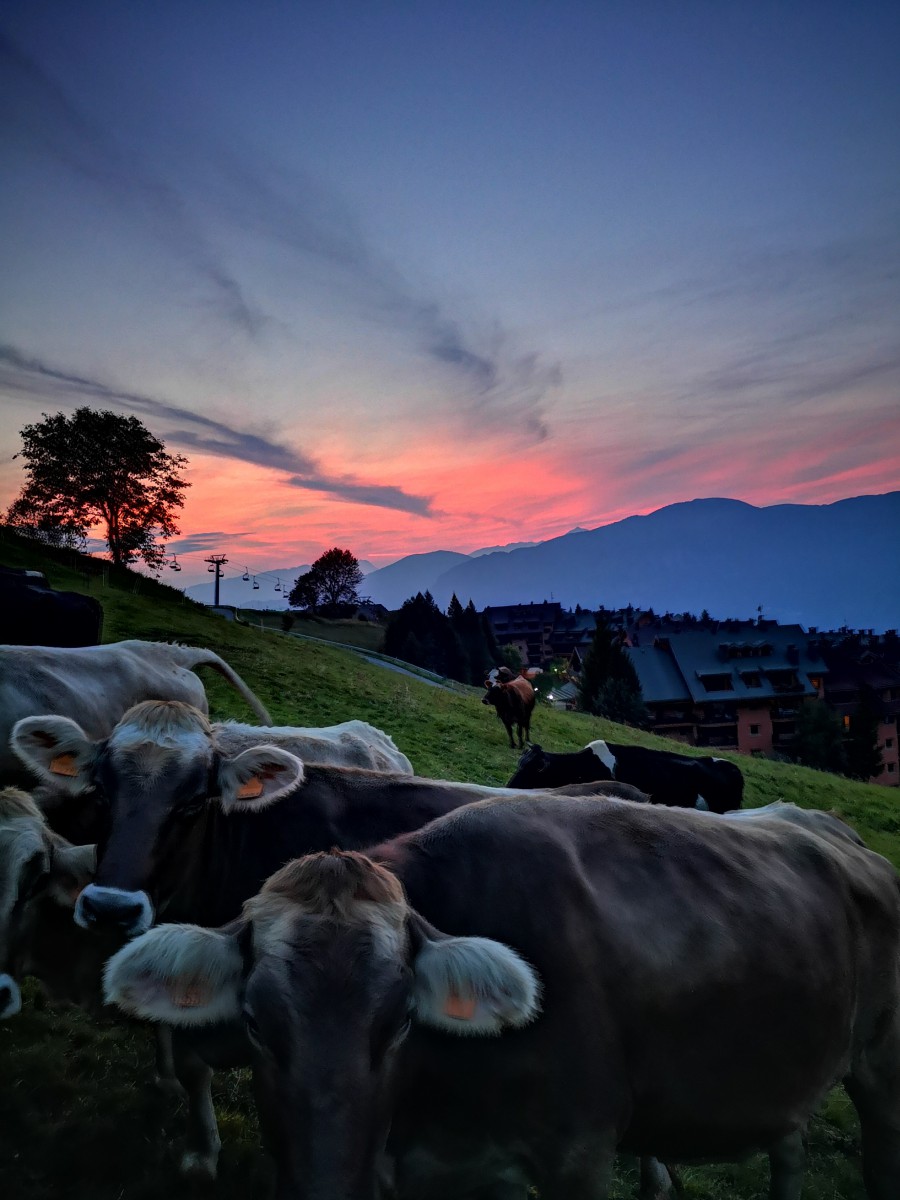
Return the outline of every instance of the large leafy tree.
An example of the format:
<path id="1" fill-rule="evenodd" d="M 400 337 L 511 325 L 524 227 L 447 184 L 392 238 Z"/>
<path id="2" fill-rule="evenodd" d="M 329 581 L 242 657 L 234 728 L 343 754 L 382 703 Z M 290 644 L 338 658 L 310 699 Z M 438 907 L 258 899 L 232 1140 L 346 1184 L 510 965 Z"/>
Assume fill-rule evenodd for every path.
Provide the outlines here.
<path id="1" fill-rule="evenodd" d="M 364 577 L 357 559 L 350 551 L 335 547 L 327 551 L 312 564 L 309 571 L 297 578 L 288 598 L 291 607 L 308 609 L 314 612 L 320 609 L 336 613 L 344 606 L 358 603 L 358 588 Z"/>
<path id="2" fill-rule="evenodd" d="M 20 496 L 11 505 L 6 516 L 7 523 L 55 544 L 72 545 L 82 544 L 91 527 L 102 526 L 113 563 L 128 564 L 141 559 L 151 568 L 161 567 L 166 551 L 160 541 L 179 533 L 175 515 L 183 506 L 183 491 L 190 485 L 180 474 L 188 459 L 167 453 L 164 445 L 137 418 L 84 407 L 67 417 L 61 412 L 21 429 L 27 480 Z"/>

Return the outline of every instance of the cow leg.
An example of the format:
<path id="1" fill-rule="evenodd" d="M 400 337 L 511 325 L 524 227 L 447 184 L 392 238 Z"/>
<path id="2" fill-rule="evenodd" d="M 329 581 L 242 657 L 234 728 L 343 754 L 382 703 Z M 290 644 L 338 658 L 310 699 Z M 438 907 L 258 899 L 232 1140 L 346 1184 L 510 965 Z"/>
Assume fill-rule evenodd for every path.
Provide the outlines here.
<path id="1" fill-rule="evenodd" d="M 466 1200 L 528 1200 L 530 1192 L 526 1184 L 504 1181 L 498 1181 L 488 1186 L 466 1194 Z"/>
<path id="2" fill-rule="evenodd" d="M 658 1160 L 651 1157 L 641 1157 L 640 1162 L 640 1183 L 639 1200 L 671 1200 L 675 1195 L 675 1191 L 668 1169 Z"/>
<path id="3" fill-rule="evenodd" d="M 559 1147 L 554 1168 L 543 1173 L 537 1188 L 541 1200 L 608 1200 L 616 1154 L 616 1138 L 598 1135 L 566 1143 Z"/>
<path id="4" fill-rule="evenodd" d="M 864 1183 L 869 1200 L 895 1200 L 900 1194 L 900 1014 L 894 1014 L 885 1033 L 865 1049 L 845 1083 L 860 1118 Z"/>
<path id="5" fill-rule="evenodd" d="M 161 1025 L 156 1027 L 155 1038 L 155 1083 L 160 1090 L 178 1095 L 184 1095 L 183 1090 L 176 1075 L 173 1051 L 172 1030 L 167 1026 Z"/>
<path id="6" fill-rule="evenodd" d="M 178 1080 L 187 1093 L 188 1113 L 188 1126 L 185 1149 L 180 1164 L 181 1173 L 194 1179 L 212 1181 L 216 1178 L 218 1156 L 221 1146 L 211 1093 L 211 1083 L 214 1072 L 193 1050 L 186 1046 L 176 1037 L 174 1044 L 175 1071 Z"/>
<path id="7" fill-rule="evenodd" d="M 797 1130 L 780 1141 L 769 1150 L 770 1173 L 769 1200 L 800 1200 L 804 1178 L 806 1159 L 806 1152 L 802 1130 Z"/>

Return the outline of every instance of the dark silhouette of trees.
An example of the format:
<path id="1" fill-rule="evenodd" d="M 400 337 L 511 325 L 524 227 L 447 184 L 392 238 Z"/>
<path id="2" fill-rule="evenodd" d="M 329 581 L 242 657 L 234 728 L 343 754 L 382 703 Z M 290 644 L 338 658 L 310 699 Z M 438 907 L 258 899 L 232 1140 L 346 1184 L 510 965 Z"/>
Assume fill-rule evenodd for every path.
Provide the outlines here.
<path id="1" fill-rule="evenodd" d="M 497 661 L 491 649 L 486 631 L 489 624 L 475 608 L 471 598 L 464 609 L 454 593 L 447 611 L 447 617 L 459 643 L 460 657 L 457 674 L 452 677 L 477 686 L 482 684 L 487 674 Z"/>
<path id="2" fill-rule="evenodd" d="M 450 678 L 458 678 L 462 660 L 461 646 L 449 618 L 439 609 L 430 592 L 426 591 L 406 600 L 401 607 L 390 619 L 386 629 L 384 647 L 384 653 Z"/>
<path id="3" fill-rule="evenodd" d="M 649 715 L 643 701 L 640 685 L 635 669 L 629 658 L 619 633 L 610 626 L 602 613 L 597 613 L 596 626 L 591 645 L 584 659 L 580 688 L 580 702 L 583 709 L 616 722 L 637 725 L 648 723 Z"/>
<path id="4" fill-rule="evenodd" d="M 442 613 L 430 593 L 426 591 L 408 599 L 390 619 L 386 629 L 384 650 L 388 654 L 453 679 L 478 686 L 497 660 L 492 654 L 485 621 L 470 599 L 465 609 L 456 596 L 452 597 L 446 613 Z"/>
<path id="5" fill-rule="evenodd" d="M 870 688 L 862 685 L 859 692 L 859 697 L 856 709 L 850 718 L 849 730 L 845 738 L 844 745 L 846 760 L 846 774 L 852 778 L 865 781 L 879 773 L 882 768 L 881 754 L 878 742 L 878 728 L 879 718 L 874 697 Z"/>
<path id="6" fill-rule="evenodd" d="M 54 545 L 82 546 L 92 526 L 102 525 L 110 555 L 115 565 L 129 564 L 141 559 L 154 570 L 162 566 L 166 551 L 159 541 L 177 534 L 176 513 L 183 505 L 183 492 L 189 485 L 181 473 L 188 460 L 184 456 L 167 454 L 165 447 L 137 418 L 84 407 L 67 417 L 62 412 L 22 428 L 22 457 L 26 463 L 27 483 L 6 514 L 8 524 Z"/>
<path id="7" fill-rule="evenodd" d="M 847 774 L 847 765 L 842 725 L 839 717 L 823 702 L 814 699 L 805 701 L 801 704 L 796 725 L 794 741 L 791 746 L 792 756 L 803 765 L 840 774 Z"/>
<path id="8" fill-rule="evenodd" d="M 347 610 L 359 603 L 358 588 L 364 577 L 357 559 L 350 551 L 335 547 L 327 551 L 312 564 L 309 571 L 297 578 L 288 598 L 289 605 L 293 608 L 300 608 L 333 616 L 345 615 Z"/>
<path id="9" fill-rule="evenodd" d="M 506 644 L 500 648 L 499 655 L 499 660 L 500 665 L 504 665 L 510 669 L 514 675 L 518 675 L 524 666 L 521 654 L 517 648 L 511 644 Z"/>

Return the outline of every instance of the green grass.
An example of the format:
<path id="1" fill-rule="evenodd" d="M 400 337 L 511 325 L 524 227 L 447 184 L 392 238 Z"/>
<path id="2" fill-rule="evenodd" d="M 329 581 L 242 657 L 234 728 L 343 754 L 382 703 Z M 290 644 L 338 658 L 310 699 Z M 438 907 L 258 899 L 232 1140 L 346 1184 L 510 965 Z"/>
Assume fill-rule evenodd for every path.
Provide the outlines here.
<path id="1" fill-rule="evenodd" d="M 291 630 L 293 634 L 308 636 L 343 645 L 347 645 L 370 651 L 381 652 L 384 643 L 385 627 L 377 623 L 352 619 L 330 619 L 319 617 L 291 614 L 295 617 Z M 251 625 L 280 631 L 282 627 L 282 614 L 278 612 L 248 610 L 240 609 L 239 617 Z"/>
<path id="2" fill-rule="evenodd" d="M 0 1195 L 27 1200 L 149 1200 L 190 1193 L 174 1171 L 184 1115 L 181 1104 L 149 1087 L 153 1061 L 151 1040 L 143 1027 L 92 1021 L 80 1011 L 46 1005 L 33 985 L 27 987 L 22 1015 L 0 1025 Z M 387 730 L 423 776 L 505 784 L 517 760 L 493 711 L 480 704 L 480 689 L 443 690 L 366 662 L 360 655 L 334 646 L 243 626 L 212 615 L 174 589 L 124 570 L 89 576 L 96 564 L 70 552 L 47 552 L 0 529 L 0 564 L 45 570 L 53 586 L 95 594 L 104 605 L 104 641 L 135 637 L 210 646 L 230 662 L 269 707 L 277 723 L 315 725 L 359 717 Z M 808 807 L 836 809 L 859 830 L 868 843 L 900 866 L 900 808 L 897 791 L 856 783 L 804 768 L 735 756 L 745 773 L 748 805 L 783 799 Z M 863 1200 L 855 1113 L 839 1088 L 812 1125 L 805 1200 Z M 245 1072 L 218 1075 L 215 1094 L 224 1144 L 217 1198 L 235 1200 L 264 1191 L 269 1169 L 258 1145 L 256 1122 Z M 540 707 L 533 720 L 533 738 L 554 750 L 577 749 L 598 736 L 670 749 L 672 742 L 581 715 Z M 687 1200 L 762 1200 L 767 1190 L 767 1164 L 757 1155 L 741 1164 L 682 1168 Z M 223 679 L 203 671 L 214 718 L 252 719 L 252 714 Z M 634 1173 L 626 1161 L 616 1181 L 616 1198 L 634 1194 Z"/>

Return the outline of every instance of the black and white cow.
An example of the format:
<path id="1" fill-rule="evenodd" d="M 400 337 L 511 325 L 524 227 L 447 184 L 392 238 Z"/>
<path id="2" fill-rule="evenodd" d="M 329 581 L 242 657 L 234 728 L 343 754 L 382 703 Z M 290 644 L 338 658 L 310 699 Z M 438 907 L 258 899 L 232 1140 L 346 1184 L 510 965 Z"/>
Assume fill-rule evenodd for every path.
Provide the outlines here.
<path id="1" fill-rule="evenodd" d="M 578 752 L 554 754 L 535 744 L 522 754 L 517 769 L 506 786 L 513 788 L 549 788 L 592 781 L 615 780 L 629 783 L 650 795 L 652 803 L 677 807 L 700 808 L 719 813 L 741 808 L 744 781 L 739 767 L 728 759 L 692 756 L 631 745 L 622 745 L 596 739 Z"/>

